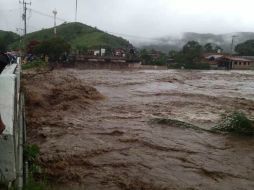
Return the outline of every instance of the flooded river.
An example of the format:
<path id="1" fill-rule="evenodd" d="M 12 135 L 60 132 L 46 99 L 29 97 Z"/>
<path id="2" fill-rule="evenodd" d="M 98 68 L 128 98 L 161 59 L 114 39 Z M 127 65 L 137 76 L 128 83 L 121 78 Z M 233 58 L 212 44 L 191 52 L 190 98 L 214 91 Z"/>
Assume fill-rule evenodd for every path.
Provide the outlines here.
<path id="1" fill-rule="evenodd" d="M 174 70 L 160 71 L 138 71 L 82 70 L 69 69 L 54 71 L 56 76 L 67 76 L 76 78 L 85 84 L 94 87 L 105 97 L 83 105 L 82 101 L 73 102 L 64 109 L 59 107 L 52 109 L 40 105 L 36 111 L 41 114 L 32 113 L 29 122 L 33 127 L 28 137 L 30 142 L 38 144 L 41 150 L 40 161 L 51 181 L 62 187 L 93 190 L 98 189 L 120 190 L 147 189 L 151 190 L 172 189 L 221 189 L 225 190 L 242 189 L 254 189 L 254 139 L 228 135 L 222 135 L 190 129 L 185 129 L 172 125 L 161 125 L 150 121 L 156 118 L 169 118 L 185 122 L 208 129 L 215 125 L 220 119 L 222 114 L 238 110 L 245 112 L 248 117 L 254 118 L 254 71 L 178 71 Z M 42 84 L 49 76 L 44 76 L 38 85 Z"/>

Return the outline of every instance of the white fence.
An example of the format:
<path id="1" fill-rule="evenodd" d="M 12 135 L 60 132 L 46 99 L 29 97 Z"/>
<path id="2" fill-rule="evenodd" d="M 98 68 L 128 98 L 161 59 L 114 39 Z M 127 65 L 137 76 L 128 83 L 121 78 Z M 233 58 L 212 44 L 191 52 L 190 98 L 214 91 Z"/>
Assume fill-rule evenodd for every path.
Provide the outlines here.
<path id="1" fill-rule="evenodd" d="M 20 72 L 21 68 L 19 63 L 16 64 L 8 65 L 3 71 L 0 75 L 0 112 L 2 120 L 5 125 L 5 129 L 0 136 L 0 182 L 6 184 L 10 187 L 15 183 L 15 185 L 18 189 L 22 189 L 23 183 L 23 146 L 24 142 L 23 138 L 24 136 L 24 132 L 23 125 L 24 127 L 23 110 L 23 99 L 20 93 Z"/>

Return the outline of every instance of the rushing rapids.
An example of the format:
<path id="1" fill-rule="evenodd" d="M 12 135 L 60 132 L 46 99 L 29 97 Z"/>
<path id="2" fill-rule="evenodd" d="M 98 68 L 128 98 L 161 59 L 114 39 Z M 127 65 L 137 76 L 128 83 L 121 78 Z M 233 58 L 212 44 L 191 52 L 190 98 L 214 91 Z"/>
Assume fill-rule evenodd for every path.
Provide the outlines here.
<path id="1" fill-rule="evenodd" d="M 186 128 L 181 128 L 176 125 L 162 125 L 151 121 L 155 118 L 170 118 L 186 122 L 204 129 L 209 129 L 220 120 L 221 114 L 241 109 L 250 118 L 254 118 L 254 71 L 129 71 L 91 70 L 70 70 L 60 70 L 33 77 L 25 76 L 24 83 L 27 95 L 28 138 L 30 143 L 36 143 L 40 148 L 39 161 L 51 181 L 59 187 L 94 189 L 189 189 L 254 189 L 254 139 L 230 135 L 223 135 Z"/>

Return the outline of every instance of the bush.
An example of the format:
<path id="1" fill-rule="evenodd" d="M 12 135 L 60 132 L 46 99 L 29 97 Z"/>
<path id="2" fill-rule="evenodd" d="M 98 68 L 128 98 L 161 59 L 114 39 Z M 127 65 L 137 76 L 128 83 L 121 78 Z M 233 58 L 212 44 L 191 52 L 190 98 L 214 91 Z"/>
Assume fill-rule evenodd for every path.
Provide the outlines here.
<path id="1" fill-rule="evenodd" d="M 36 55 L 48 55 L 50 59 L 50 60 L 54 62 L 59 60 L 59 59 L 64 53 L 68 53 L 70 51 L 70 47 L 71 47 L 64 39 L 60 38 L 53 38 L 48 40 L 40 42 L 40 43 L 33 47 L 33 51 L 32 53 Z"/>
<path id="2" fill-rule="evenodd" d="M 27 184 L 25 184 L 23 189 L 26 190 L 47 190 L 51 189 L 47 182 L 45 181 L 36 181 L 33 177 L 29 177 Z"/>
<path id="3" fill-rule="evenodd" d="M 37 145 L 33 144 L 31 145 L 26 145 L 24 148 L 24 156 L 26 160 L 31 161 L 35 161 L 39 153 L 39 147 Z"/>
<path id="4" fill-rule="evenodd" d="M 213 130 L 217 131 L 228 132 L 243 135 L 249 136 L 253 136 L 254 134 L 254 129 L 253 122 L 246 117 L 244 113 L 240 112 L 236 112 L 223 116 L 222 120 L 218 125 L 213 128 Z"/>
<path id="5" fill-rule="evenodd" d="M 29 170 L 32 174 L 37 173 L 40 171 L 40 167 L 36 164 L 36 160 L 39 154 L 39 148 L 38 146 L 33 144 L 34 145 L 26 145 L 24 148 L 24 158 L 27 162 L 28 161 L 29 166 Z"/>
<path id="6" fill-rule="evenodd" d="M 46 179 L 38 179 L 36 180 L 35 176 L 41 172 L 41 168 L 40 167 L 37 163 L 38 156 L 40 152 L 39 148 L 37 145 L 33 144 L 28 144 L 24 146 L 24 158 L 27 162 L 28 160 L 28 165 L 29 175 L 25 185 L 24 186 L 24 190 L 47 190 L 51 189 Z"/>
<path id="7" fill-rule="evenodd" d="M 32 61 L 22 65 L 22 69 L 25 70 L 35 68 L 40 68 L 48 66 L 47 65 L 47 63 L 43 61 L 39 60 L 36 60 Z"/>

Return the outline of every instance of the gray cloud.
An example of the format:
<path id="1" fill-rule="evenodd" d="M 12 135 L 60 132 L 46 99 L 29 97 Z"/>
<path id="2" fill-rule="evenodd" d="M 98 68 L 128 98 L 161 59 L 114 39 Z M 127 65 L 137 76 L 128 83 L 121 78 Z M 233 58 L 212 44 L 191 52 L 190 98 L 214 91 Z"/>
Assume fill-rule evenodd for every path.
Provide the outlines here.
<path id="1" fill-rule="evenodd" d="M 252 13 L 252 8 L 254 5 L 254 0 L 163 0 L 78 0 L 78 21 L 94 26 L 106 31 L 116 33 L 132 41 L 171 35 L 178 35 L 184 32 L 215 33 L 224 33 L 244 31 L 254 31 L 254 21 Z M 58 12 L 58 17 L 62 18 L 67 21 L 74 21 L 75 15 L 75 0 L 31 0 L 32 4 L 31 8 L 53 16 L 52 12 L 55 7 Z M 0 0 L 0 29 L 5 30 L 10 30 L 15 31 L 17 27 L 22 27 L 21 12 L 22 14 L 22 7 L 17 0 Z M 53 19 L 39 14 L 33 11 L 28 11 L 28 30 L 29 32 L 53 26 Z M 58 25 L 64 21 L 58 20 Z M 143 36 L 139 39 L 138 36 Z M 129 34 L 127 36 L 122 34 Z"/>

